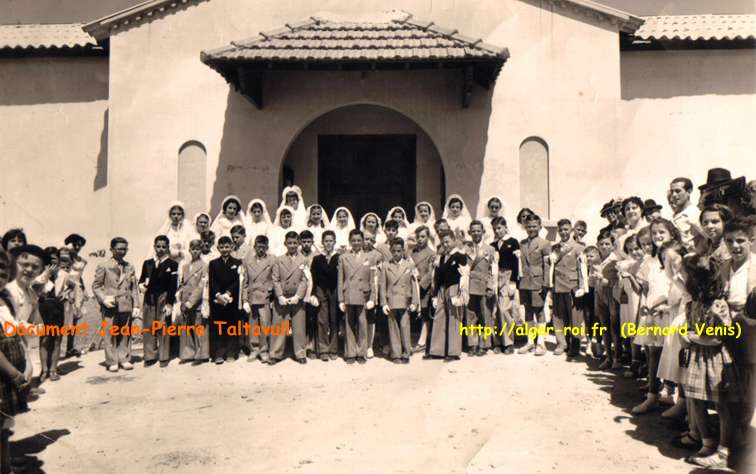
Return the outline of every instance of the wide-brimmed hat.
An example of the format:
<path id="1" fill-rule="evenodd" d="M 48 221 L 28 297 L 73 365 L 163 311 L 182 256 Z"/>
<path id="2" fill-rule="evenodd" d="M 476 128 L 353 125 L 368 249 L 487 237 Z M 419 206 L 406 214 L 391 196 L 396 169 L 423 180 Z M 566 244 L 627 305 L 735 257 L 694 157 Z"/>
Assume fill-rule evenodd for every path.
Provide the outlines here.
<path id="1" fill-rule="evenodd" d="M 21 255 L 25 253 L 39 258 L 40 260 L 45 261 L 46 257 L 44 250 L 40 247 L 36 245 L 31 244 L 27 244 L 19 247 L 13 248 L 10 253 L 16 258 Z"/>
<path id="2" fill-rule="evenodd" d="M 745 188 L 745 177 L 741 177 L 733 180 L 729 170 L 722 168 L 713 168 L 708 170 L 706 183 L 698 187 L 700 191 L 706 191 L 724 186 L 728 186 L 732 187 L 741 188 Z"/>
<path id="3" fill-rule="evenodd" d="M 610 201 L 603 205 L 601 209 L 600 214 L 601 217 L 605 217 L 609 212 L 613 210 L 613 203 L 614 202 Z"/>
<path id="4" fill-rule="evenodd" d="M 663 206 L 659 204 L 653 199 L 648 199 L 644 201 L 644 209 L 647 215 L 654 212 L 659 211 L 663 208 Z"/>

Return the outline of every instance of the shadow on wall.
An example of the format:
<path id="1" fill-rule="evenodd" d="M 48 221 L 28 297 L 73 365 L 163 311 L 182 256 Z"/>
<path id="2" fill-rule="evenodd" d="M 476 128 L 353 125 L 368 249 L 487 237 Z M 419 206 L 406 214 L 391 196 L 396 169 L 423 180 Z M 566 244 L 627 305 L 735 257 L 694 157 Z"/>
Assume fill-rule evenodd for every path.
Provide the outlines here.
<path id="1" fill-rule="evenodd" d="M 94 191 L 104 188 L 107 184 L 108 160 L 107 150 L 108 124 L 109 111 L 107 109 L 103 115 L 103 125 L 100 140 L 100 145 L 97 158 L 96 165 L 97 166 L 93 186 Z"/>

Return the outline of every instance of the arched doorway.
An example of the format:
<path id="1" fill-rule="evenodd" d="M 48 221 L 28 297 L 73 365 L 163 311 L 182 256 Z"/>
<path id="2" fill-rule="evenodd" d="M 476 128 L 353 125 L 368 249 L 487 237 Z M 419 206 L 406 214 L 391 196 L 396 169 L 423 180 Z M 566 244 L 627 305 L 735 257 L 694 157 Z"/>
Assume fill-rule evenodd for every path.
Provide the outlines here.
<path id="1" fill-rule="evenodd" d="M 375 105 L 361 104 L 342 107 L 323 114 L 307 126 L 291 143 L 282 165 L 280 185 L 295 184 L 301 187 L 307 203 L 317 202 L 324 206 L 330 215 L 337 206 L 348 206 L 357 221 L 366 212 L 376 212 L 383 218 L 391 207 L 399 205 L 406 209 L 411 220 L 415 202 L 429 201 L 439 210 L 445 193 L 443 166 L 438 151 L 428 135 L 411 119 L 391 109 Z"/>

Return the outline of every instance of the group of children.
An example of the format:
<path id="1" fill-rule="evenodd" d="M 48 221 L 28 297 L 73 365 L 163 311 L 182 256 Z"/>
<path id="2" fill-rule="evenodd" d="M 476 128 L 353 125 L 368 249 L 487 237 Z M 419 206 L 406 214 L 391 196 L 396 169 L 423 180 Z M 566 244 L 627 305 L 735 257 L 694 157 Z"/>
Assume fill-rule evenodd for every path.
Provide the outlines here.
<path id="1" fill-rule="evenodd" d="M 408 364 L 413 353 L 422 352 L 425 359 L 458 360 L 465 349 L 470 356 L 515 352 L 514 327 L 525 322 L 533 329 L 518 354 L 546 355 L 545 335 L 553 331 L 556 341 L 552 353 L 573 360 L 582 354 L 600 359 L 599 369 L 617 371 L 625 377 L 645 380 L 646 399 L 631 410 L 636 415 L 648 413 L 662 403 L 674 403 L 662 416 L 672 418 L 687 415 L 689 429 L 674 442 L 698 450 L 688 461 L 709 467 L 727 465 L 730 449 L 737 447 L 753 415 L 753 384 L 756 361 L 756 260 L 752 259 L 753 224 L 723 204 L 701 201 L 700 212 L 689 202 L 693 184 L 687 178 L 674 179 L 667 194 L 673 218 L 661 218 L 662 205 L 635 197 L 611 200 L 600 211 L 609 224 L 600 231 L 595 245 L 586 244 L 586 222 L 561 219 L 556 224 L 556 242 L 548 240 L 540 217 L 526 207 L 519 212 L 511 236 L 500 196 L 486 199 L 484 215 L 473 220 L 461 196 L 450 195 L 439 220 L 428 202 L 417 203 L 411 224 L 401 206 L 391 209 L 383 222 L 374 212 L 361 217 L 358 227 L 348 208 L 337 208 L 330 220 L 320 205 L 305 207 L 299 187 L 287 187 L 272 222 L 262 199 L 251 200 L 245 213 L 237 196 L 226 197 L 215 220 L 203 212 L 189 222 L 182 204 L 173 202 L 139 274 L 125 259 L 129 243 L 119 236 L 110 242 L 112 258 L 98 267 L 91 287 L 109 329 L 103 337 L 107 370 L 132 369 L 130 328 L 136 327 L 143 338 L 145 365 L 169 365 L 172 338 L 179 337 L 179 360 L 195 364 L 231 362 L 246 354 L 247 359 L 273 365 L 287 357 L 287 338 L 291 336 L 294 360 L 304 365 L 310 359 L 363 364 L 379 352 L 396 364 Z M 80 276 L 85 262 L 77 255 L 85 241 L 74 234 L 62 249 L 39 249 L 12 232 L 3 237 L 3 245 L 21 266 L 22 259 L 39 260 L 30 271 L 18 265 L 19 273 L 4 293 L 17 321 L 31 321 L 35 311 L 45 323 L 60 324 L 78 317 L 86 291 Z M 56 380 L 60 340 L 41 340 L 42 379 Z M 713 403 L 720 417 L 719 440 L 709 423 L 707 407 Z M 4 376 L 20 380 L 12 369 Z M 494 328 L 490 336 L 481 328 Z"/>

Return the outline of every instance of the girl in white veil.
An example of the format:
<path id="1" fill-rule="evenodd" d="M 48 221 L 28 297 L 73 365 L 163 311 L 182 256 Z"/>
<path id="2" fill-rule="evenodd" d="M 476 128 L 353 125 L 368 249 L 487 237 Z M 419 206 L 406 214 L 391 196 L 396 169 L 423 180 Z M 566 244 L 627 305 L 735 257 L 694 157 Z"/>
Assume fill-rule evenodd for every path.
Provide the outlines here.
<path id="1" fill-rule="evenodd" d="M 387 222 L 390 220 L 394 220 L 398 222 L 399 226 L 397 236 L 401 238 L 406 241 L 409 233 L 409 229 L 410 225 L 407 216 L 406 211 L 400 206 L 395 206 L 388 211 L 385 222 Z"/>
<path id="2" fill-rule="evenodd" d="M 248 204 L 245 219 L 245 225 L 247 240 L 248 244 L 253 247 L 257 236 L 262 235 L 268 236 L 268 229 L 272 226 L 270 216 L 265 203 L 263 200 L 257 198 L 252 200 Z"/>
<path id="3" fill-rule="evenodd" d="M 323 207 L 318 204 L 312 204 L 307 209 L 307 216 L 306 229 L 310 231 L 313 235 L 314 245 L 318 252 L 323 253 L 322 240 L 322 232 L 330 228 L 330 221 Z"/>
<path id="4" fill-rule="evenodd" d="M 268 229 L 268 233 L 270 254 L 276 256 L 283 256 L 287 251 L 285 244 L 285 236 L 288 232 L 293 231 L 299 233 L 293 222 L 294 210 L 286 205 L 278 208 L 273 225 Z"/>
<path id="5" fill-rule="evenodd" d="M 331 229 L 336 233 L 336 250 L 341 254 L 349 248 L 349 234 L 351 230 L 355 229 L 355 221 L 349 209 L 345 207 L 339 207 L 334 212 L 331 221 Z"/>
<path id="6" fill-rule="evenodd" d="M 386 241 L 386 236 L 382 228 L 382 222 L 380 218 L 376 213 L 368 212 L 360 219 L 360 230 L 364 233 L 368 232 L 374 235 L 376 240 L 375 245 L 380 245 Z"/>
<path id="7" fill-rule="evenodd" d="M 161 226 L 156 235 L 166 235 L 170 243 L 169 250 L 171 258 L 179 262 L 186 256 L 188 256 L 189 242 L 198 235 L 186 215 L 184 203 L 177 201 L 173 201 L 169 207 L 167 218 Z"/>
<path id="8" fill-rule="evenodd" d="M 245 225 L 245 216 L 241 206 L 241 201 L 236 195 L 229 195 L 221 202 L 221 209 L 212 224 L 210 230 L 214 231 L 216 243 L 222 236 L 230 236 L 230 230 L 235 225 Z"/>
<path id="9" fill-rule="evenodd" d="M 448 198 L 445 204 L 442 217 L 446 220 L 449 225 L 451 230 L 459 237 L 467 238 L 469 226 L 472 219 L 469 211 L 461 196 L 457 194 L 451 194 Z"/>
<path id="10" fill-rule="evenodd" d="M 437 236 L 434 227 L 436 220 L 434 209 L 430 203 L 426 201 L 423 201 L 416 204 L 414 210 L 414 217 L 409 229 L 409 234 L 408 239 L 414 242 L 414 235 L 417 228 L 424 225 L 429 229 L 429 237 L 428 246 L 434 251 L 437 240 Z"/>
<path id="11" fill-rule="evenodd" d="M 288 206 L 293 211 L 293 227 L 299 231 L 305 229 L 307 225 L 308 214 L 301 189 L 295 185 L 284 187 L 281 196 L 281 203 L 276 213 L 284 206 Z"/>
<path id="12" fill-rule="evenodd" d="M 494 218 L 499 217 L 504 217 L 505 212 L 504 201 L 499 195 L 491 195 L 484 202 L 485 207 L 481 212 L 478 218 L 483 224 L 485 234 L 483 239 L 485 243 L 489 243 L 489 244 L 495 240 L 494 230 L 491 223 Z"/>
<path id="13" fill-rule="evenodd" d="M 201 212 L 194 215 L 194 225 L 195 235 L 199 236 L 205 231 L 210 229 L 210 225 L 212 220 L 210 214 L 203 212 Z"/>

